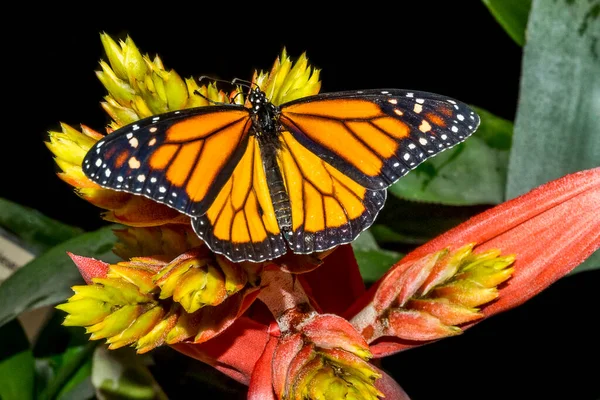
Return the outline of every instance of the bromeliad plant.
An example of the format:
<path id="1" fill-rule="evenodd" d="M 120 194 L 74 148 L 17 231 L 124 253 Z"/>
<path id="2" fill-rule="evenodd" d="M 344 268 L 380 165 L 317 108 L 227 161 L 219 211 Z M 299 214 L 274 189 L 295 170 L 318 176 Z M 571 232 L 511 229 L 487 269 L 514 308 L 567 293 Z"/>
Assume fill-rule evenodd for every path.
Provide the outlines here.
<path id="1" fill-rule="evenodd" d="M 288 256 L 262 263 L 234 263 L 210 251 L 192 231 L 188 217 L 146 198 L 102 188 L 87 179 L 80 168 L 84 155 L 103 135 L 83 125 L 80 131 L 63 124 L 61 132 L 51 132 L 48 146 L 61 170 L 59 177 L 71 185 L 82 198 L 105 210 L 102 218 L 125 226 L 114 231 L 118 239 L 113 251 L 124 260 L 113 264 L 69 253 L 87 284 L 73 287 L 74 295 L 57 307 L 67 313 L 64 325 L 85 327 L 92 340 L 105 340 L 110 350 L 132 345 L 141 354 L 165 345 L 210 365 L 248 387 L 248 399 L 346 399 L 409 398 L 399 385 L 380 368 L 376 359 L 460 333 L 483 319 L 523 303 L 578 265 L 600 245 L 600 168 L 568 175 L 491 209 L 409 253 L 370 288 L 365 288 L 351 245 L 343 245 L 331 251 L 307 256 Z M 139 119 L 164 112 L 206 105 L 213 101 L 245 101 L 238 92 L 224 93 L 213 82 L 203 86 L 165 69 L 161 60 L 142 55 L 130 39 L 117 43 L 104 34 L 101 38 L 109 61 L 101 63 L 97 76 L 109 92 L 101 105 L 112 119 L 108 132 Z M 269 73 L 257 72 L 252 79 L 275 105 L 319 92 L 319 71 L 310 66 L 304 54 L 293 63 L 284 50 Z"/>

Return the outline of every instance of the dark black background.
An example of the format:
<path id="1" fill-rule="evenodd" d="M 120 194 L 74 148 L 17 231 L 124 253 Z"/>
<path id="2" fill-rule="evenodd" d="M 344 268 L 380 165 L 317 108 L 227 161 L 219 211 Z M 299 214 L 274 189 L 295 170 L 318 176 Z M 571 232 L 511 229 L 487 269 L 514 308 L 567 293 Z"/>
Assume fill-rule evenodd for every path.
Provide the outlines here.
<path id="1" fill-rule="evenodd" d="M 43 143 L 49 130 L 58 129 L 60 121 L 76 126 L 81 122 L 101 132 L 109 120 L 98 104 L 105 92 L 94 73 L 103 54 L 99 33 L 104 31 L 119 39 L 129 33 L 143 53 L 159 54 L 168 68 L 174 68 L 182 77 L 209 75 L 229 79 L 236 77 L 250 78 L 254 68 L 268 69 L 284 45 L 294 58 L 306 50 L 311 63 L 322 70 L 322 92 L 371 88 L 403 88 L 437 92 L 474 104 L 510 120 L 514 118 L 518 97 L 522 49 L 510 39 L 479 0 L 457 2 L 396 2 L 395 7 L 374 2 L 344 4 L 341 10 L 311 2 L 234 5 L 230 2 L 183 4 L 164 2 L 153 6 L 143 3 L 85 3 L 85 7 L 35 6 L 36 18 L 30 18 L 31 4 L 16 4 L 16 11 L 4 16 L 18 23 L 5 34 L 3 45 L 3 120 L 0 145 L 0 196 L 39 210 L 49 216 L 91 230 L 103 225 L 97 209 L 77 197 L 70 187 L 57 178 L 52 156 Z M 479 324 L 460 337 L 448 339 L 386 359 L 383 364 L 414 399 L 453 398 L 499 398 L 594 399 L 600 396 L 598 377 L 598 301 L 595 294 L 598 272 L 566 277 L 523 306 Z"/>

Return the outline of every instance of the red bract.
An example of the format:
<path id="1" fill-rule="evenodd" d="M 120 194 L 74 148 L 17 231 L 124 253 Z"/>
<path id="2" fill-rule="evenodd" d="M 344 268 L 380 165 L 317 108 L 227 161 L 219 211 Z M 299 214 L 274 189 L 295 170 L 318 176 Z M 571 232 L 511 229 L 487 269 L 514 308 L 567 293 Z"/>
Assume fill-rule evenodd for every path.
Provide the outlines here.
<path id="1" fill-rule="evenodd" d="M 569 175 L 541 186 L 521 196 L 488 210 L 416 249 L 401 260 L 360 299 L 352 306 L 347 315 L 356 316 L 376 297 L 381 284 L 391 274 L 408 269 L 413 262 L 445 248 L 457 249 L 469 243 L 476 243 L 473 253 L 481 253 L 491 249 L 500 249 L 502 253 L 515 255 L 513 276 L 498 288 L 499 292 L 496 300 L 481 308 L 483 316 L 488 317 L 521 304 L 575 268 L 600 247 L 600 167 Z M 423 343 L 393 338 L 386 338 L 370 345 L 375 357 L 385 356 Z M 471 326 L 476 322 L 467 322 L 461 329 Z"/>
<path id="2" fill-rule="evenodd" d="M 249 399 L 318 398 L 376 398 L 382 395 L 394 399 L 409 398 L 392 379 L 368 361 L 459 333 L 482 319 L 521 304 L 576 267 L 600 246 L 600 167 L 566 176 L 486 211 L 411 252 L 366 292 L 350 246 L 339 246 L 317 269 L 298 275 L 290 274 L 290 260 L 284 270 L 272 263 L 263 270 L 256 302 L 228 328 L 202 344 L 182 343 L 172 346 L 179 351 L 213 366 L 238 381 L 249 386 Z M 103 270 L 99 262 L 77 263 L 88 278 Z"/>

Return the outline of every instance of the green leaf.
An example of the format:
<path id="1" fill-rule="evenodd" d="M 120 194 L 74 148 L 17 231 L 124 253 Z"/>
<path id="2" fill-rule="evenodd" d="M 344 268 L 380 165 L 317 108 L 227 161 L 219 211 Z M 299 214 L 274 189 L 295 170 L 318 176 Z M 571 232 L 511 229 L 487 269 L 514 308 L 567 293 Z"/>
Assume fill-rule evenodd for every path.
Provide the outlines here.
<path id="1" fill-rule="evenodd" d="M 385 206 L 378 217 L 378 224 L 383 225 L 396 233 L 394 244 L 402 246 L 393 246 L 392 250 L 399 250 L 406 253 L 417 245 L 422 244 L 458 225 L 492 206 L 487 205 L 465 206 L 452 206 L 429 203 L 407 201 L 393 196 L 388 196 Z M 373 235 L 380 235 L 380 230 L 373 230 Z"/>
<path id="2" fill-rule="evenodd" d="M 373 236 L 369 231 L 364 231 L 352 244 L 352 245 L 359 269 L 364 281 L 368 283 L 374 282 L 380 278 L 395 263 L 402 258 L 402 254 L 397 252 L 381 249 L 378 245 Z"/>
<path id="3" fill-rule="evenodd" d="M 481 124 L 477 131 L 466 141 L 428 160 L 390 187 L 389 192 L 399 197 L 409 200 L 429 202 L 453 205 L 497 204 L 503 201 L 506 181 L 506 172 L 509 150 L 511 146 L 513 126 L 511 122 L 498 117 L 482 109 L 475 108 L 481 118 Z"/>
<path id="4" fill-rule="evenodd" d="M 482 0 L 491 13 L 512 39 L 521 46 L 523 46 L 525 42 L 525 34 L 529 13 L 531 6 L 531 0 Z"/>
<path id="5" fill-rule="evenodd" d="M 91 376 L 87 376 L 85 379 L 78 383 L 71 389 L 67 391 L 63 391 L 58 395 L 57 400 L 89 400 L 96 399 L 95 393 L 95 389 L 91 382 Z"/>
<path id="6" fill-rule="evenodd" d="M 36 367 L 39 389 L 38 399 L 52 399 L 72 396 L 71 392 L 76 390 L 80 399 L 92 397 L 94 393 L 91 383 L 87 384 L 83 383 L 91 376 L 92 357 L 94 349 L 98 342 L 89 342 L 84 329 L 77 327 L 66 327 L 61 324 L 64 319 L 64 313 L 55 311 L 38 336 L 34 350 L 34 355 L 36 359 Z"/>
<path id="7" fill-rule="evenodd" d="M 48 217 L 33 209 L 19 205 L 8 200 L 0 198 L 0 226 L 17 237 L 33 252 L 38 254 L 58 244 L 83 233 L 82 229 L 64 224 Z"/>
<path id="8" fill-rule="evenodd" d="M 79 255 L 101 259 L 107 262 L 114 262 L 118 259 L 111 250 L 116 238 L 111 231 L 116 226 L 108 226 L 94 232 L 86 233 L 57 245 L 21 268 L 0 284 L 0 327 L 25 311 L 47 305 L 53 305 L 63 301 L 73 294 L 70 287 L 83 282 L 78 270 L 66 253 L 69 252 Z"/>
<path id="9" fill-rule="evenodd" d="M 506 195 L 509 200 L 536 187 L 570 173 L 600 166 L 600 2 L 584 0 L 543 1 L 535 0 L 532 4 L 527 31 L 528 40 L 524 48 L 522 77 L 519 102 L 515 124 L 515 131 L 508 171 Z"/>
<path id="10" fill-rule="evenodd" d="M 600 166 L 600 1 L 570 0 L 566 1 L 533 1 L 528 30 L 528 42 L 524 49 L 521 91 L 516 119 L 514 141 L 510 156 L 507 184 L 507 198 L 513 198 L 539 185 L 576 171 Z"/>
<path id="11" fill-rule="evenodd" d="M 387 244 L 390 245 L 402 244 L 415 245 L 419 245 L 424 243 L 429 239 L 426 237 L 419 237 L 414 235 L 410 235 L 404 234 L 400 232 L 395 231 L 390 227 L 383 224 L 375 224 L 370 227 L 369 230 L 376 242 L 383 245 Z"/>
<path id="12" fill-rule="evenodd" d="M 91 382 L 92 360 L 91 356 L 97 343 L 89 343 L 85 346 L 74 349 L 70 349 L 65 354 L 65 360 L 62 368 L 58 372 L 55 381 L 53 381 L 53 385 L 49 387 L 49 394 L 48 399 L 52 399 L 54 393 L 57 393 L 57 398 L 68 397 L 70 392 L 77 389 L 80 397 L 82 394 L 82 389 L 93 390 L 87 395 L 93 395 L 94 391 Z M 80 387 L 80 384 L 88 379 L 90 383 Z"/>
<path id="13" fill-rule="evenodd" d="M 98 346 L 94 354 L 93 363 L 92 383 L 100 394 L 102 399 L 110 400 L 113 399 L 129 399 L 168 400 L 162 389 L 154 379 L 147 366 L 150 357 L 136 354 L 134 349 L 130 348 L 123 348 L 115 350 L 109 350 L 104 346 Z"/>
<path id="14" fill-rule="evenodd" d="M 34 358 L 25 332 L 17 320 L 14 320 L 0 329 L 0 399 L 5 400 L 26 400 L 34 398 Z"/>

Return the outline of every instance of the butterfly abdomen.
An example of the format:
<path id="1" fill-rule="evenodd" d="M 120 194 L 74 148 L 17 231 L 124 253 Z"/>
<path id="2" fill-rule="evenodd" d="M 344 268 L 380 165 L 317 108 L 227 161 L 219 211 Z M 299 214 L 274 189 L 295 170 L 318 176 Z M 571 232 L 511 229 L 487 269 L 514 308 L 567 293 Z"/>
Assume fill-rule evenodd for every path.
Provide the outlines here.
<path id="1" fill-rule="evenodd" d="M 283 177 L 277 159 L 279 141 L 273 140 L 270 135 L 262 138 L 258 137 L 261 150 L 261 155 L 267 183 L 278 225 L 285 238 L 291 236 L 292 226 L 291 207 L 288 193 L 286 189 Z"/>

